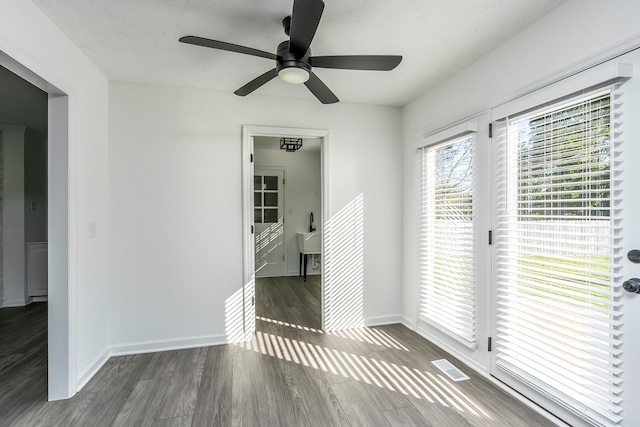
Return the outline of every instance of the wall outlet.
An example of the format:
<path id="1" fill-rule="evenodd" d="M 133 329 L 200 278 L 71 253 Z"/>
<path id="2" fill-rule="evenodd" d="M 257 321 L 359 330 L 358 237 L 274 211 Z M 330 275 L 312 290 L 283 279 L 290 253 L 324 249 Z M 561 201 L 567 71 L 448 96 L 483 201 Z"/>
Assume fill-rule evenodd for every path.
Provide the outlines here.
<path id="1" fill-rule="evenodd" d="M 96 238 L 97 236 L 97 229 L 96 222 L 94 221 L 90 221 L 89 224 L 89 238 Z"/>
<path id="2" fill-rule="evenodd" d="M 31 204 L 31 210 L 32 212 L 36 211 L 36 207 L 37 207 L 36 201 L 32 201 Z"/>

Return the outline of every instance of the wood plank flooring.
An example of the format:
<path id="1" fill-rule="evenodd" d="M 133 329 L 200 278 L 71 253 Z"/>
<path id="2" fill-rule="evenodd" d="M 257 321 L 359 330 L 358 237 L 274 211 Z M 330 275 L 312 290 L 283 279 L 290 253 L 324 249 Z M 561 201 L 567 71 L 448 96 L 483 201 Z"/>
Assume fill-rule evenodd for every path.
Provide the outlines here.
<path id="1" fill-rule="evenodd" d="M 47 303 L 37 303 L 24 307 L 6 308 L 0 309 L 0 426 L 10 425 L 19 414 L 31 412 L 47 399 Z"/>
<path id="2" fill-rule="evenodd" d="M 259 279 L 256 283 L 256 334 L 252 341 L 245 343 L 111 358 L 79 394 L 66 401 L 46 402 L 46 307 L 31 306 L 11 312 L 0 311 L 0 426 L 153 426 L 157 427 L 218 426 L 481 426 L 542 427 L 552 424 L 401 324 L 326 333 L 320 330 L 320 281 L 318 276 L 309 276 L 306 284 L 297 277 Z M 450 381 L 431 364 L 431 360 L 447 358 L 470 376 L 471 380 L 455 383 Z M 45 380 L 37 377 L 44 372 Z"/>

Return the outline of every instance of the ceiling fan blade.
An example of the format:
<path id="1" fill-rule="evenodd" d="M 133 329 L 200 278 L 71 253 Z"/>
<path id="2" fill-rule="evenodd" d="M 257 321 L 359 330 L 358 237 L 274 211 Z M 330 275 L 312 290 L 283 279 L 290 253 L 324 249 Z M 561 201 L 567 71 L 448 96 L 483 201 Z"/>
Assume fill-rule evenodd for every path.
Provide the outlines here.
<path id="1" fill-rule="evenodd" d="M 310 72 L 309 80 L 305 84 L 310 91 L 314 94 L 318 100 L 324 104 L 330 104 L 338 102 L 339 100 L 333 92 L 312 72 Z"/>
<path id="2" fill-rule="evenodd" d="M 265 84 L 277 76 L 277 70 L 274 68 L 259 76 L 235 91 L 234 93 L 239 96 L 245 96 L 249 94 Z"/>
<path id="3" fill-rule="evenodd" d="M 244 54 L 261 57 L 274 60 L 277 58 L 275 54 L 260 50 L 238 45 L 220 41 L 194 36 L 184 36 L 179 39 L 180 42 L 200 46 L 223 50 Z"/>
<path id="4" fill-rule="evenodd" d="M 350 55 L 346 56 L 318 56 L 310 58 L 310 63 L 312 67 L 323 68 L 361 70 L 390 71 L 397 67 L 402 60 L 402 56 L 386 55 Z"/>
<path id="5" fill-rule="evenodd" d="M 294 0 L 293 10 L 291 18 L 290 39 L 289 52 L 299 57 L 304 56 L 309 48 L 318 26 L 324 9 L 324 2 L 321 0 Z"/>

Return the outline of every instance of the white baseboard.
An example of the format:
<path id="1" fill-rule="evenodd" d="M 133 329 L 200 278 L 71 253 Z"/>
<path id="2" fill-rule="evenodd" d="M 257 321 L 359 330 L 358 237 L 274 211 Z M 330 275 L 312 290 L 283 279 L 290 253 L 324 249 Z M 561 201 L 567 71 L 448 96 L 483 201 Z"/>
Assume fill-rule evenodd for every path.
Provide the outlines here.
<path id="1" fill-rule="evenodd" d="M 34 297 L 32 302 L 48 302 L 48 296 L 36 296 Z"/>
<path id="2" fill-rule="evenodd" d="M 311 276 L 320 275 L 322 271 L 318 270 L 312 270 L 308 269 L 307 272 L 307 276 Z M 288 277 L 299 276 L 301 277 L 298 271 L 288 271 L 287 274 Z"/>
<path id="3" fill-rule="evenodd" d="M 29 304 L 27 302 L 23 300 L 7 301 L 5 300 L 3 304 L 4 309 L 5 308 L 12 307 L 23 307 Z"/>
<path id="4" fill-rule="evenodd" d="M 403 315 L 402 318 L 401 323 L 408 328 L 412 330 L 414 330 L 415 326 L 415 322 L 407 317 Z"/>
<path id="5" fill-rule="evenodd" d="M 114 345 L 106 349 L 86 368 L 79 375 L 77 381 L 76 392 L 79 392 L 97 373 L 111 357 L 118 356 L 175 350 L 177 350 L 215 345 L 229 344 L 226 337 L 222 335 L 213 335 L 209 336 L 193 337 L 165 340 L 147 341 Z"/>
<path id="6" fill-rule="evenodd" d="M 379 316 L 365 318 L 364 322 L 365 326 L 369 327 L 376 326 L 380 326 L 392 324 L 396 324 L 401 323 L 402 316 L 398 314 L 399 315 Z"/>
<path id="7" fill-rule="evenodd" d="M 90 365 L 81 372 L 77 379 L 76 392 L 79 392 L 89 381 L 104 365 L 109 359 L 111 355 L 110 353 L 110 349 L 106 348 Z"/>
<path id="8" fill-rule="evenodd" d="M 210 336 L 188 337 L 183 338 L 136 342 L 119 344 L 111 346 L 111 355 L 115 356 L 175 350 L 226 344 L 228 343 L 225 335 L 211 335 Z"/>

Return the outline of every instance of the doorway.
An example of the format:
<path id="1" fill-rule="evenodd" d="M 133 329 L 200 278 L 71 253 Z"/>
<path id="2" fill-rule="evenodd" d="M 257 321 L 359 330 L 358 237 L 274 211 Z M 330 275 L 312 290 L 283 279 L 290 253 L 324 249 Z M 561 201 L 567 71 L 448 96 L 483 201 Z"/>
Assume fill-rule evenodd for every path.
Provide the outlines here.
<path id="1" fill-rule="evenodd" d="M 299 250 L 295 233 L 308 231 L 310 214 L 314 209 L 318 232 L 322 229 L 322 218 L 327 218 L 328 182 L 327 183 L 328 131 L 322 130 L 270 127 L 243 126 L 243 187 L 244 271 L 245 284 L 243 288 L 244 302 L 245 336 L 250 337 L 256 329 L 256 296 L 264 295 L 256 290 L 256 284 L 262 286 L 267 282 L 279 292 L 289 285 L 294 292 L 302 289 L 292 283 L 298 280 L 305 286 L 300 276 Z M 282 137 L 291 138 L 314 139 L 318 145 L 318 153 L 320 178 L 319 189 L 315 191 L 320 203 L 313 207 L 296 205 L 293 198 L 288 197 L 287 179 L 295 179 L 290 176 L 291 168 L 282 164 L 256 164 L 262 142 L 272 140 L 279 141 Z M 324 327 L 324 285 L 323 262 L 317 264 L 319 274 L 313 275 L 316 285 L 319 303 L 319 318 L 317 328 Z M 272 267 L 263 259 L 260 251 L 268 247 L 260 235 L 266 228 L 273 239 L 269 238 L 269 242 L 279 243 L 279 230 L 284 239 L 279 246 L 275 244 L 270 245 L 272 262 L 282 260 L 284 267 Z M 276 181 L 281 175 L 283 192 L 282 204 L 276 202 L 277 193 L 274 178 L 270 178 L 271 184 L 266 184 L 266 177 L 274 177 Z M 263 280 L 260 276 L 273 276 L 273 271 L 263 269 L 279 268 L 279 282 L 275 283 L 273 278 Z M 265 216 L 273 214 L 277 215 L 276 221 L 266 224 L 255 221 L 259 219 L 264 222 Z M 293 157 L 297 153 L 281 151 Z M 313 258 L 309 256 L 309 263 L 314 262 Z M 270 202 L 266 203 L 266 197 L 271 198 Z M 285 234 L 285 226 L 290 224 Z M 282 214 L 276 214 L 279 208 Z M 274 150 L 280 150 L 279 146 Z"/>
<path id="2" fill-rule="evenodd" d="M 46 122 L 47 135 L 46 140 L 46 203 L 36 203 L 34 212 L 44 212 L 39 209 L 46 209 L 45 233 L 48 241 L 48 308 L 46 316 L 47 346 L 47 372 L 46 377 L 48 400 L 66 399 L 76 392 L 76 378 L 74 354 L 75 350 L 75 325 L 70 321 L 71 305 L 68 282 L 70 265 L 69 248 L 69 197 L 68 152 L 69 102 L 67 94 L 39 76 L 0 50 L 0 65 L 23 80 L 44 92 L 48 118 Z M 28 202 L 26 207 L 30 212 L 32 204 Z"/>

